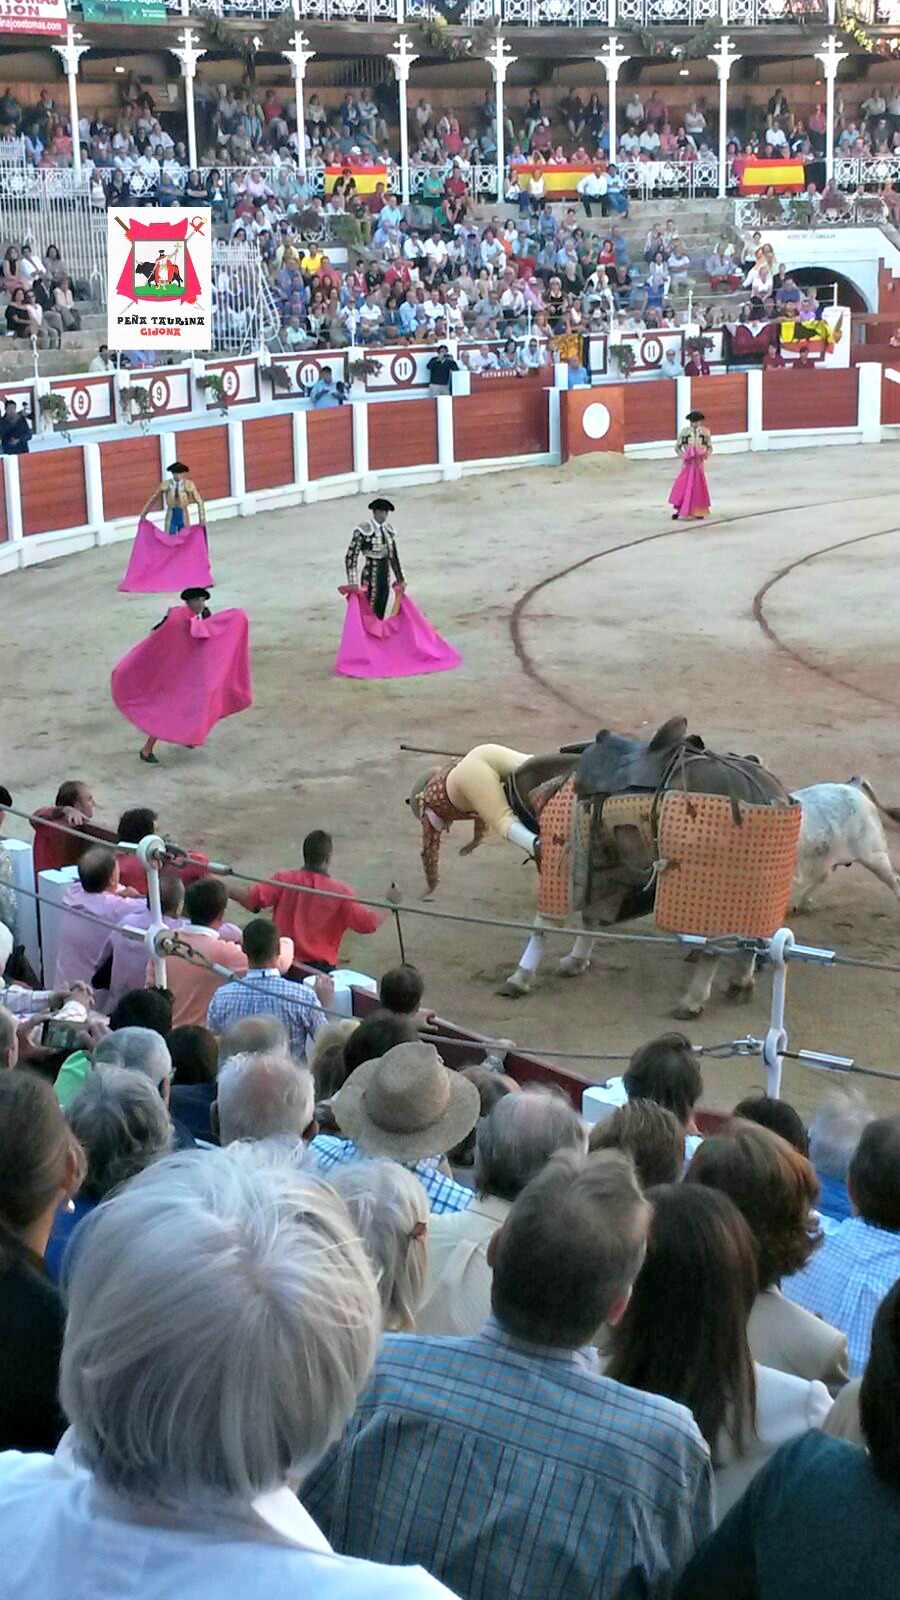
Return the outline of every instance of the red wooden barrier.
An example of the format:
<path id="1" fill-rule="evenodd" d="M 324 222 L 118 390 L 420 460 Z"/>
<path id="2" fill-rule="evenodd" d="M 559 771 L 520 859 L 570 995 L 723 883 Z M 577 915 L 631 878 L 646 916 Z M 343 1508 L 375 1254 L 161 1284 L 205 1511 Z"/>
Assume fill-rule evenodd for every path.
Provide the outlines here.
<path id="1" fill-rule="evenodd" d="M 288 413 L 243 421 L 245 480 L 248 493 L 276 487 L 294 482 L 293 434 L 292 417 Z"/>
<path id="2" fill-rule="evenodd" d="M 435 464 L 438 458 L 437 407 L 435 400 L 419 399 L 369 406 L 368 413 L 369 464 L 372 471 L 399 467 Z"/>
<path id="3" fill-rule="evenodd" d="M 676 396 L 676 382 L 671 379 L 659 379 L 651 381 L 628 381 L 624 384 L 625 396 L 625 445 L 649 442 L 661 442 L 670 437 L 674 445 L 677 429 Z"/>
<path id="4" fill-rule="evenodd" d="M 231 492 L 230 471 L 228 451 L 228 435 L 226 426 L 213 426 L 176 434 L 176 456 L 190 468 L 190 477 L 197 485 L 205 501 L 229 498 Z"/>
<path id="5" fill-rule="evenodd" d="M 858 372 L 856 368 L 824 370 L 790 368 L 786 370 L 771 370 L 763 373 L 763 427 L 765 431 L 843 427 L 855 427 L 857 423 L 858 391 Z"/>
<path id="6" fill-rule="evenodd" d="M 156 485 L 161 481 L 162 475 L 159 441 L 158 437 L 148 435 L 103 442 L 100 446 L 101 471 L 103 490 L 104 515 L 109 520 L 127 516 L 137 517 Z"/>
<path id="7" fill-rule="evenodd" d="M 87 508 L 83 453 L 82 447 L 74 446 L 24 455 L 19 458 L 22 505 L 23 531 L 26 536 L 59 529 L 63 530 L 84 525 L 87 521 Z"/>
<path id="8" fill-rule="evenodd" d="M 353 472 L 352 416 L 350 406 L 312 411 L 308 415 L 308 454 L 310 479 L 314 479 Z"/>

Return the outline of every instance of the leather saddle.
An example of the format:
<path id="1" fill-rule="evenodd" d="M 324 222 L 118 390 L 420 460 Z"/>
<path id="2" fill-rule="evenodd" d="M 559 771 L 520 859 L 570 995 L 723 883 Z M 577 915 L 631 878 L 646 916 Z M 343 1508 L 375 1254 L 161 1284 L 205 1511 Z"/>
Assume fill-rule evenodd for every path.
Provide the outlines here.
<path id="1" fill-rule="evenodd" d="M 703 741 L 697 736 L 687 734 L 687 720 L 682 717 L 674 717 L 660 727 L 648 743 L 602 729 L 592 744 L 583 743 L 561 747 L 561 753 L 579 756 L 575 776 L 576 794 L 581 799 L 639 791 L 656 791 L 660 789 L 680 751 L 704 751 Z"/>
<path id="2" fill-rule="evenodd" d="M 577 767 L 577 755 L 562 752 L 532 756 L 505 779 L 503 787 L 508 801 L 520 821 L 532 831 L 537 832 L 540 826 L 533 807 L 533 798 L 538 790 L 555 781 L 561 784 Z"/>

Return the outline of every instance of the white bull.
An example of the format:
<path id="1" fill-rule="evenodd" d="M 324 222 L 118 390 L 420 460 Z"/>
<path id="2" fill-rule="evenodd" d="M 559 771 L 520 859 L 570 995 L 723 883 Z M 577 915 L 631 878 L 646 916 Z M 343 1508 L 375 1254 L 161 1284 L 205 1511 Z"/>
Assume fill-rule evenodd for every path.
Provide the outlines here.
<path id="1" fill-rule="evenodd" d="M 821 783 L 794 791 L 794 798 L 802 805 L 802 819 L 790 906 L 793 911 L 806 911 L 814 891 L 836 867 L 860 864 L 871 872 L 900 898 L 900 876 L 895 872 L 889 854 L 881 815 L 897 824 L 900 820 L 897 810 L 883 806 L 871 786 L 864 778 L 854 777 L 847 783 Z"/>

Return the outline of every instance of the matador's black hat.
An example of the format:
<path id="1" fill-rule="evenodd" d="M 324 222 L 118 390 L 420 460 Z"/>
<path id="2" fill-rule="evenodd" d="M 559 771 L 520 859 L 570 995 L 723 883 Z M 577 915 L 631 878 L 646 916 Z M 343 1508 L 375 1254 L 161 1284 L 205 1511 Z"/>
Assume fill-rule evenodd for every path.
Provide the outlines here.
<path id="1" fill-rule="evenodd" d="M 383 510 L 387 512 L 394 512 L 395 508 L 393 503 L 386 498 L 380 497 L 369 503 L 368 510 L 375 511 Z"/>
<path id="2" fill-rule="evenodd" d="M 189 467 L 184 463 L 180 461 L 174 461 L 167 469 L 169 473 L 185 474 L 189 472 Z"/>
<path id="3" fill-rule="evenodd" d="M 699 411 L 693 411 L 687 414 L 687 421 L 694 423 L 705 420 L 705 414 Z"/>
<path id="4" fill-rule="evenodd" d="M 201 598 L 208 601 L 211 597 L 211 592 L 207 589 L 203 587 L 189 587 L 181 592 L 180 599 L 185 602 L 189 602 Z"/>

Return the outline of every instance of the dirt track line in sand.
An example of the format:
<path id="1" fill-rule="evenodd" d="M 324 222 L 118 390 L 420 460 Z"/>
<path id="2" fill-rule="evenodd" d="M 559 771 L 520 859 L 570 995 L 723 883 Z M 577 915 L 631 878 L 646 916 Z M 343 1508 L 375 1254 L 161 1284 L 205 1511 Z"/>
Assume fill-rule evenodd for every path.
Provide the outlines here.
<path id="1" fill-rule="evenodd" d="M 595 713 L 558 688 L 540 672 L 524 643 L 522 624 L 528 607 L 537 595 L 552 584 L 605 557 L 649 543 L 682 535 L 688 530 L 684 523 L 674 527 L 631 539 L 588 555 L 546 576 L 530 587 L 515 603 L 509 617 L 508 626 L 514 653 L 525 675 L 545 692 L 569 709 L 590 720 Z M 806 669 L 841 685 L 864 697 L 895 708 L 897 703 L 860 688 L 808 660 L 782 641 L 768 622 L 761 606 L 768 590 L 797 567 L 838 548 L 900 531 L 895 527 L 852 538 L 808 554 L 773 575 L 754 595 L 752 609 L 754 618 L 769 641 Z M 871 495 L 857 495 L 762 510 L 704 522 L 700 525 L 703 531 L 765 516 L 773 517 L 809 509 L 886 498 L 884 491 Z M 689 531 L 698 531 L 696 525 Z"/>

